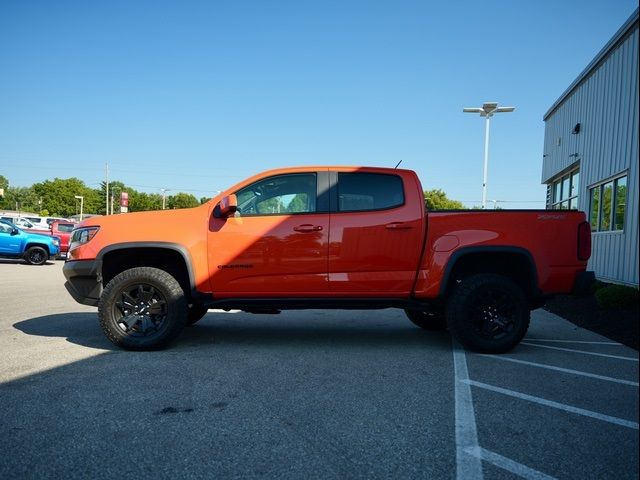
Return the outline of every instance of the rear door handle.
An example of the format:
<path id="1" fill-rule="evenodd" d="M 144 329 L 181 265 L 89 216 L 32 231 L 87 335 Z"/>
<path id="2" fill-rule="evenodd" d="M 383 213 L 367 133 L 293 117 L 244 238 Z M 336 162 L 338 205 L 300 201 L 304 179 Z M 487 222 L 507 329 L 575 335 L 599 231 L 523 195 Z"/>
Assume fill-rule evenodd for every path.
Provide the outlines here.
<path id="1" fill-rule="evenodd" d="M 309 224 L 303 224 L 293 228 L 294 231 L 303 233 L 307 233 L 311 232 L 320 231 L 323 229 L 322 226 Z"/>
<path id="2" fill-rule="evenodd" d="M 411 229 L 412 227 L 411 225 L 403 222 L 391 222 L 393 223 L 386 224 L 385 227 L 387 229 L 394 230 L 407 229 Z"/>

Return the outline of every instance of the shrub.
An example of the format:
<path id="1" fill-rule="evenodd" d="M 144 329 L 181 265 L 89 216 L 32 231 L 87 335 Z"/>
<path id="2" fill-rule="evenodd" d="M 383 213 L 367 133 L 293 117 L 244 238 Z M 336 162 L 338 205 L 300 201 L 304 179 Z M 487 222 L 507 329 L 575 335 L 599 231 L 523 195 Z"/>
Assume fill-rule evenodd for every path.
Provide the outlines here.
<path id="1" fill-rule="evenodd" d="M 599 305 L 604 308 L 612 308 L 617 309 L 630 306 L 639 301 L 639 293 L 638 289 L 626 286 L 618 285 L 610 285 L 596 290 L 595 295 L 596 300 Z"/>
<path id="2" fill-rule="evenodd" d="M 590 289 L 593 294 L 599 290 L 608 286 L 611 286 L 612 284 L 600 281 L 601 280 L 595 280 L 591 285 Z"/>

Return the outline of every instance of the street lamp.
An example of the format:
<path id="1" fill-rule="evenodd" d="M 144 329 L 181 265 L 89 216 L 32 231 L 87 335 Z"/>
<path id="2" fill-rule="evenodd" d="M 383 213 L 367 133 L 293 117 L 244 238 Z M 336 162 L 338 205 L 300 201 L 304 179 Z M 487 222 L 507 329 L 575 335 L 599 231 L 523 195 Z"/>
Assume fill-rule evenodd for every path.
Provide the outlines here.
<path id="1" fill-rule="evenodd" d="M 73 196 L 77 199 L 80 199 L 81 202 L 80 207 L 80 221 L 84 220 L 83 219 L 83 203 L 84 197 L 79 195 L 78 195 Z"/>
<path id="2" fill-rule="evenodd" d="M 488 159 L 489 135 L 490 119 L 495 113 L 510 112 L 514 111 L 516 107 L 498 107 L 497 102 L 485 102 L 482 107 L 463 108 L 463 112 L 468 113 L 479 113 L 481 117 L 486 117 L 485 127 L 484 163 L 483 180 L 482 203 L 482 209 L 484 209 L 486 205 L 486 187 L 487 181 Z"/>
<path id="3" fill-rule="evenodd" d="M 165 208 L 166 191 L 170 191 L 170 189 L 161 188 L 162 194 L 162 210 L 166 209 Z"/>

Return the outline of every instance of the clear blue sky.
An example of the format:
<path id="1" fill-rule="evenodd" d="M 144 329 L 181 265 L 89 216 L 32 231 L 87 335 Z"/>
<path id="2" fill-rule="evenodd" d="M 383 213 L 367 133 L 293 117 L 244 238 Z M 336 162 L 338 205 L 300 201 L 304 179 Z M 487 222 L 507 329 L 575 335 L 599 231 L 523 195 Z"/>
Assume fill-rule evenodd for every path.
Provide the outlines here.
<path id="1" fill-rule="evenodd" d="M 104 164 L 109 162 L 112 177 L 145 192 L 159 192 L 160 187 L 207 197 L 254 173 L 272 167 L 318 164 L 393 166 L 402 158 L 404 167 L 416 170 L 426 188 L 440 188 L 469 206 L 480 205 L 484 122 L 479 116 L 461 113 L 463 107 L 494 101 L 517 108 L 514 113 L 497 115 L 492 123 L 488 191 L 488 199 L 540 203 L 504 203 L 507 208 L 544 206 L 545 190 L 540 184 L 544 129 L 542 116 L 638 6 L 636 0 L 504 1 L 220 1 L 37 1 L 1 0 L 0 5 L 0 172 L 16 187 L 48 179 L 77 176 L 93 187 L 104 179 Z"/>

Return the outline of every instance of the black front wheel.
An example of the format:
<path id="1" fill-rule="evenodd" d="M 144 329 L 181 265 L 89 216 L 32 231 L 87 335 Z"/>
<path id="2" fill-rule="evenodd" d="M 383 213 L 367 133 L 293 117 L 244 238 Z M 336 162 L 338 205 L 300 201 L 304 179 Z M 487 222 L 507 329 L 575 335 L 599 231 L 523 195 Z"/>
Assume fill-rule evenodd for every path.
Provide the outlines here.
<path id="1" fill-rule="evenodd" d="M 507 277 L 494 274 L 478 274 L 467 277 L 455 287 L 448 299 L 446 315 L 448 330 L 465 347 L 474 351 L 490 353 L 501 353 L 509 351 L 520 342 L 528 330 L 530 319 L 529 302 L 520 287 Z"/>
<path id="2" fill-rule="evenodd" d="M 35 265 L 43 265 L 47 260 L 49 256 L 47 251 L 43 247 L 37 246 L 31 246 L 25 253 L 24 258 L 28 264 Z"/>
<path id="3" fill-rule="evenodd" d="M 165 271 L 150 267 L 138 267 L 124 271 L 113 278 L 104 289 L 98 305 L 98 314 L 103 331 L 113 344 L 129 350 L 154 350 L 164 348 L 180 334 L 187 321 L 187 302 L 181 287 L 175 278 Z"/>

